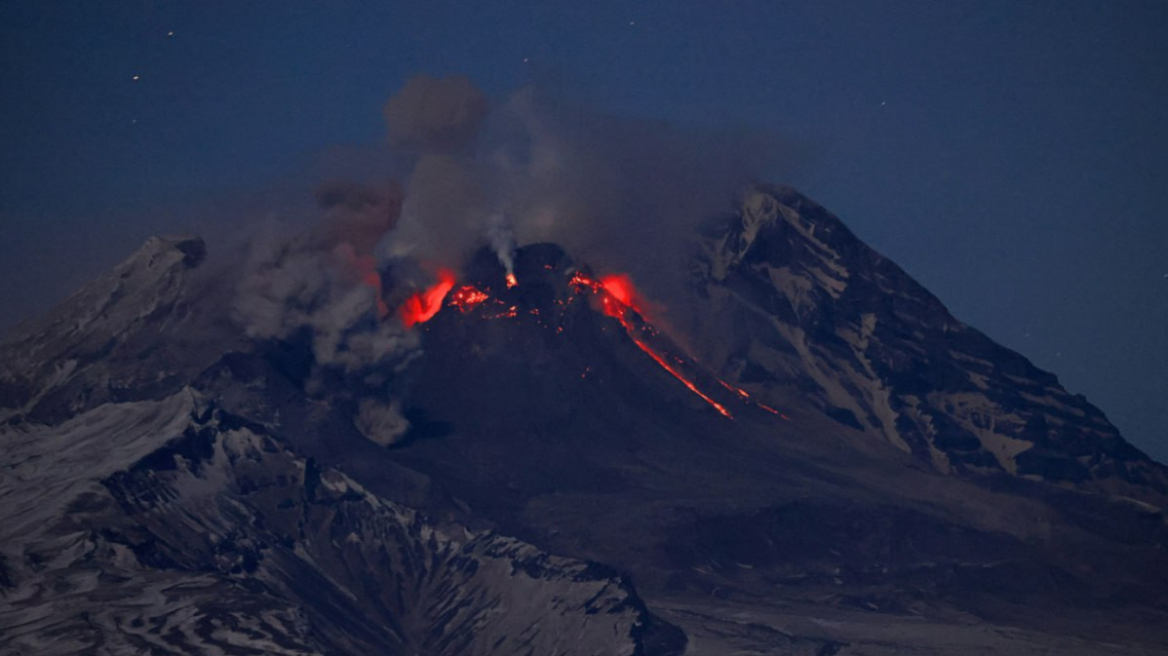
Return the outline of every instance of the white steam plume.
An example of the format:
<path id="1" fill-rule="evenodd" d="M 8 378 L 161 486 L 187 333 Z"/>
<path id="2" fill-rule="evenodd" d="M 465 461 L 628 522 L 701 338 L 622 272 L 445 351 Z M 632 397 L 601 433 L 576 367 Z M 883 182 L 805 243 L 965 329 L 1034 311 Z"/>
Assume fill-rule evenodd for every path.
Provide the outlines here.
<path id="1" fill-rule="evenodd" d="M 517 246 L 514 234 L 504 215 L 496 213 L 489 217 L 487 227 L 487 236 L 492 248 L 508 274 L 513 274 L 514 264 L 514 258 Z"/>

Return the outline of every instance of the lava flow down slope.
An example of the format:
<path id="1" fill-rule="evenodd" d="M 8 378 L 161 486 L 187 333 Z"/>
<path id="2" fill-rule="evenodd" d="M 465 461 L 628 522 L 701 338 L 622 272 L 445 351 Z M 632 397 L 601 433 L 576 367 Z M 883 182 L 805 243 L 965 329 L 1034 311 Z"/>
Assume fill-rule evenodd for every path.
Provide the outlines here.
<path id="1" fill-rule="evenodd" d="M 693 239 L 680 296 L 648 300 L 626 272 L 594 269 L 557 244 L 532 242 L 504 252 L 485 241 L 459 265 L 425 277 L 399 262 L 373 271 L 330 233 L 293 240 L 248 270 L 209 271 L 196 238 L 157 239 L 36 324 L 14 333 L 0 351 L 0 438 L 5 476 L 0 482 L 0 654 L 78 652 L 360 654 L 980 654 L 1155 654 L 1168 648 L 1168 471 L 1125 442 L 1097 408 L 1060 388 L 1056 378 L 953 318 L 938 300 L 848 232 L 840 220 L 788 187 L 749 189 L 732 214 L 712 218 Z M 230 321 L 213 311 L 234 297 Z"/>

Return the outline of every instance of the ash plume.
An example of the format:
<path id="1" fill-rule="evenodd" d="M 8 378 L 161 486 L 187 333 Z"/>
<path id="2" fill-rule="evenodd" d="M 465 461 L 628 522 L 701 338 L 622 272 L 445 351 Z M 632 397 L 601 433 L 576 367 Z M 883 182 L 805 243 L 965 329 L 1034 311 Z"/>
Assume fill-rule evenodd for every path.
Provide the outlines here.
<path id="1" fill-rule="evenodd" d="M 715 215 L 727 213 L 745 188 L 752 184 L 770 161 L 774 147 L 751 135 L 678 129 L 661 122 L 606 115 L 591 109 L 585 103 L 569 102 L 531 87 L 515 93 L 500 111 L 498 132 L 490 156 L 497 202 L 511 221 L 520 244 L 551 240 L 601 270 L 630 274 L 645 291 L 662 300 L 670 295 L 668 288 L 680 280 L 682 258 L 699 223 Z"/>
<path id="2" fill-rule="evenodd" d="M 386 447 L 395 442 L 409 430 L 409 423 L 402 415 L 399 402 L 391 397 L 392 377 L 420 353 L 417 333 L 408 331 L 391 314 L 382 285 L 383 276 L 374 254 L 377 244 L 398 222 L 403 200 L 401 189 L 394 184 L 378 188 L 342 181 L 330 181 L 319 186 L 314 194 L 323 216 L 320 222 L 305 231 L 289 235 L 276 231 L 253 239 L 231 310 L 249 337 L 264 340 L 308 340 L 314 367 L 304 386 L 315 395 L 329 400 L 331 405 L 354 408 L 353 425 L 369 439 Z M 347 381 L 343 386 L 328 383 L 339 376 Z"/>
<path id="3" fill-rule="evenodd" d="M 484 178 L 473 160 L 442 155 L 424 155 L 419 160 L 407 180 L 399 225 L 390 236 L 386 251 L 391 258 L 414 258 L 425 266 L 457 266 L 485 235 L 486 222 L 489 215 L 487 194 L 483 186 Z"/>
<path id="4" fill-rule="evenodd" d="M 387 259 L 412 258 L 431 271 L 438 266 L 457 268 L 473 250 L 485 245 L 494 249 L 505 268 L 516 245 L 547 241 L 560 244 L 573 255 L 601 269 L 630 274 L 647 293 L 662 302 L 675 295 L 684 275 L 680 263 L 698 224 L 711 216 L 728 213 L 742 191 L 758 179 L 780 149 L 772 138 L 748 133 L 680 130 L 660 122 L 604 115 L 579 102 L 533 87 L 521 89 L 495 105 L 488 115 L 481 95 L 465 77 L 439 85 L 431 77 L 414 78 L 385 105 L 391 144 L 415 149 L 416 163 L 406 183 L 400 221 L 379 252 Z M 433 107 L 433 117 L 418 117 L 424 107 Z M 458 140 L 434 137 L 458 133 Z M 458 126 L 439 130 L 436 125 Z"/>
<path id="5" fill-rule="evenodd" d="M 400 215 L 403 196 L 403 192 L 396 183 L 390 183 L 381 189 L 343 180 L 331 180 L 320 185 L 313 191 L 318 207 L 325 212 L 324 220 L 317 232 L 317 238 L 326 246 L 347 243 L 360 255 L 371 255 L 382 237 L 394 228 Z"/>
<path id="6" fill-rule="evenodd" d="M 678 130 L 660 122 L 610 116 L 534 87 L 521 89 L 490 108 L 485 95 L 464 77 L 436 78 L 421 76 L 408 81 L 384 106 L 389 142 L 407 166 L 403 184 L 374 187 L 335 179 L 320 185 L 314 194 L 324 220 L 300 235 L 259 240 L 240 284 L 234 313 L 252 337 L 283 339 L 308 330 L 316 364 L 352 372 L 402 359 L 417 348 L 416 337 L 396 320 L 395 311 L 412 289 L 429 285 L 440 268 L 459 270 L 470 254 L 486 245 L 509 272 L 517 245 L 552 241 L 603 272 L 629 274 L 646 294 L 665 309 L 684 278 L 683 257 L 697 224 L 712 215 L 729 212 L 741 191 L 753 183 L 776 149 L 773 141 L 755 135 Z M 398 287 L 381 289 L 390 269 Z"/>
<path id="7" fill-rule="evenodd" d="M 399 441 L 409 431 L 410 423 L 402 413 L 400 401 L 395 399 L 389 402 L 368 398 L 359 402 L 356 426 L 364 435 L 374 442 L 385 446 L 389 446 Z"/>
<path id="8" fill-rule="evenodd" d="M 488 110 L 487 98 L 467 77 L 457 76 L 441 78 L 419 75 L 409 80 L 401 90 L 387 101 L 383 112 L 387 123 L 390 143 L 396 147 L 425 153 L 456 154 L 471 149 Z"/>
<path id="9" fill-rule="evenodd" d="M 407 358 L 416 347 L 416 338 L 403 330 L 398 323 L 386 320 L 389 311 L 383 297 L 381 275 L 373 254 L 380 239 L 396 224 L 401 204 L 401 193 L 395 186 L 380 190 L 351 183 L 329 182 L 317 189 L 316 197 L 325 214 L 323 222 L 306 232 L 294 235 L 270 234 L 254 238 L 232 311 L 249 336 L 262 339 L 286 339 L 301 331 L 309 332 L 315 364 L 326 367 L 338 367 L 348 372 Z"/>

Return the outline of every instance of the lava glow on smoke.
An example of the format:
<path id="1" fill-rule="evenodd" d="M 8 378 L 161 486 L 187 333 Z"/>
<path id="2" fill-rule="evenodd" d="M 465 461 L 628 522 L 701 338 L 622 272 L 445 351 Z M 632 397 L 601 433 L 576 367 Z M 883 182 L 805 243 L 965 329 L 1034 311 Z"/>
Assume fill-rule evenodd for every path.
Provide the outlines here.
<path id="1" fill-rule="evenodd" d="M 424 323 L 433 317 L 441 308 L 445 298 L 455 285 L 455 278 L 454 273 L 446 269 L 441 269 L 438 273 L 438 282 L 425 290 L 407 298 L 401 309 L 401 317 L 404 324 L 407 328 L 419 323 Z"/>
<path id="2" fill-rule="evenodd" d="M 639 301 L 639 297 L 628 275 L 616 274 L 602 277 L 600 283 L 604 290 L 622 304 L 645 316 L 643 304 Z"/>
<path id="3" fill-rule="evenodd" d="M 382 297 L 382 283 L 380 275 L 376 267 L 376 260 L 372 255 L 360 254 L 348 243 L 343 243 L 334 250 L 335 254 L 339 256 L 346 269 L 356 275 L 362 284 L 372 290 L 376 301 L 377 315 L 379 319 L 384 318 L 388 313 L 388 308 Z"/>

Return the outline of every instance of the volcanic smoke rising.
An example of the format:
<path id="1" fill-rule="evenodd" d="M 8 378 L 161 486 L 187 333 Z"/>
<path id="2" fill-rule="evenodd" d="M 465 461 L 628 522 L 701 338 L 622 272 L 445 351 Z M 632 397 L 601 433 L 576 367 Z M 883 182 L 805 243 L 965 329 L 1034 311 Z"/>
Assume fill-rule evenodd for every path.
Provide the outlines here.
<path id="1" fill-rule="evenodd" d="M 494 251 L 506 273 L 507 287 L 523 284 L 512 272 L 517 245 L 553 241 L 606 275 L 602 278 L 606 313 L 620 321 L 635 343 L 669 372 L 727 417 L 730 413 L 648 345 L 619 308 L 633 308 L 642 316 L 649 304 L 633 290 L 633 279 L 652 297 L 654 320 L 667 324 L 671 298 L 679 298 L 684 272 L 680 266 L 698 222 L 728 210 L 772 150 L 763 140 L 681 133 L 659 123 L 604 117 L 534 88 L 524 88 L 494 105 L 465 77 L 411 79 L 385 106 L 389 145 L 406 165 L 403 184 L 368 185 L 337 179 L 320 185 L 315 195 L 323 217 L 316 227 L 297 235 L 272 235 L 254 240 L 237 293 L 234 314 L 253 338 L 287 340 L 308 333 L 315 365 L 320 371 L 339 370 L 359 383 L 360 424 L 391 431 L 373 438 L 389 444 L 405 427 L 384 372 L 400 369 L 421 351 L 415 326 L 432 318 L 448 301 L 464 309 L 482 301 L 477 290 L 457 289 L 458 273 L 473 251 L 486 245 Z"/>
<path id="2" fill-rule="evenodd" d="M 380 360 L 411 340 L 388 329 L 379 320 L 395 312 L 412 292 L 441 281 L 447 293 L 453 287 L 439 271 L 458 271 L 473 250 L 490 245 L 509 274 L 517 244 L 552 241 L 600 271 L 629 274 L 652 297 L 657 321 L 666 321 L 671 299 L 677 298 L 684 273 L 679 266 L 697 222 L 729 210 L 737 195 L 774 150 L 764 139 L 679 132 L 659 123 L 602 116 L 533 87 L 524 88 L 492 106 L 468 78 L 419 76 L 409 81 L 384 107 L 390 145 L 407 164 L 404 184 L 376 187 L 335 180 L 321 185 L 316 195 L 325 216 L 319 227 L 294 237 L 255 240 L 235 311 L 252 336 L 283 338 L 306 326 L 314 332 L 314 351 L 319 364 L 351 367 Z M 432 299 L 398 312 L 408 326 L 436 312 Z"/>
<path id="3" fill-rule="evenodd" d="M 605 117 L 535 88 L 524 88 L 485 111 L 485 99 L 465 78 L 432 79 L 423 76 L 411 81 L 386 104 L 391 144 L 402 148 L 414 163 L 406 181 L 400 222 L 378 250 L 385 261 L 412 258 L 430 271 L 430 282 L 439 266 L 457 270 L 469 254 L 485 243 L 494 249 L 508 273 L 516 244 L 554 242 L 598 270 L 630 273 L 656 302 L 668 304 L 681 280 L 680 262 L 697 223 L 711 216 L 728 212 L 742 189 L 756 179 L 755 173 L 773 159 L 774 143 L 741 135 L 683 133 L 656 122 Z"/>

